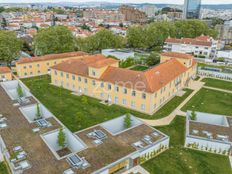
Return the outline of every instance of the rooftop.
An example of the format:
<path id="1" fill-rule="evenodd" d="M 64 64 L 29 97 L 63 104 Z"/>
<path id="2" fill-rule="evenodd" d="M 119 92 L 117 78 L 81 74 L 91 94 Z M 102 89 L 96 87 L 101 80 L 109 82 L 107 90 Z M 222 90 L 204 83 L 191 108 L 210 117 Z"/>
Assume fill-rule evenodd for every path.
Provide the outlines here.
<path id="1" fill-rule="evenodd" d="M 165 52 L 160 54 L 162 55 L 160 56 L 164 56 L 176 58 L 189 59 L 193 59 L 193 56 L 189 54 L 180 53 L 176 52 Z"/>
<path id="2" fill-rule="evenodd" d="M 201 37 L 191 38 L 183 38 L 179 39 L 175 38 L 168 38 L 164 41 L 167 43 L 174 43 L 187 44 L 194 45 L 207 46 L 211 46 L 212 44 L 209 37 L 207 36 L 199 36 Z"/>
<path id="3" fill-rule="evenodd" d="M 21 58 L 18 62 L 17 60 L 17 64 L 29 63 L 41 61 L 52 60 L 67 58 L 76 57 L 87 55 L 88 55 L 87 53 L 83 52 L 70 52 L 68 53 L 52 54 L 47 55 L 43 56 L 38 56 L 30 58 Z"/>
<path id="4" fill-rule="evenodd" d="M 205 138 L 213 140 L 228 142 L 232 142 L 232 118 L 227 116 L 211 114 L 197 112 L 196 114 L 197 114 L 196 120 L 191 120 L 190 118 L 188 119 L 189 123 L 189 135 Z"/>
<path id="5" fill-rule="evenodd" d="M 93 127 L 76 133 L 76 135 L 82 139 L 84 143 L 88 146 L 88 148 L 78 153 L 78 156 L 83 157 L 89 162 L 91 166 L 87 169 L 78 171 L 80 173 L 90 173 L 94 171 L 98 170 L 114 162 L 135 152 L 143 149 L 139 149 L 132 145 L 135 143 L 142 142 L 143 147 L 145 148 L 151 145 L 143 140 L 146 135 L 148 135 L 151 137 L 151 141 L 154 145 L 158 140 L 160 140 L 165 137 L 164 135 L 152 128 L 144 124 L 141 124 L 123 131 L 117 135 L 113 135 L 104 128 L 103 127 L 104 122 L 102 125 L 98 125 Z M 98 145 L 94 144 L 94 139 L 88 136 L 88 134 L 99 129 L 104 134 L 108 137 L 102 140 L 102 144 Z M 152 136 L 154 132 L 157 136 Z"/>
<path id="6" fill-rule="evenodd" d="M 0 74 L 9 73 L 11 72 L 11 69 L 8 67 L 0 67 Z"/>

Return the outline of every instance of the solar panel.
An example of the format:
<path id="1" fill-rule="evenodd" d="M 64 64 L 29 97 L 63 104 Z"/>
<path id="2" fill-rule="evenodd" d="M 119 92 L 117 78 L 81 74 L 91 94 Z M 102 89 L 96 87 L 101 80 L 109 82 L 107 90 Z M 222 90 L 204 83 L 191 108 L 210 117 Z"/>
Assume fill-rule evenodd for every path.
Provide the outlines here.
<path id="1" fill-rule="evenodd" d="M 105 139 L 106 138 L 106 134 L 102 131 L 101 130 L 97 130 L 96 129 L 95 134 L 98 139 Z"/>

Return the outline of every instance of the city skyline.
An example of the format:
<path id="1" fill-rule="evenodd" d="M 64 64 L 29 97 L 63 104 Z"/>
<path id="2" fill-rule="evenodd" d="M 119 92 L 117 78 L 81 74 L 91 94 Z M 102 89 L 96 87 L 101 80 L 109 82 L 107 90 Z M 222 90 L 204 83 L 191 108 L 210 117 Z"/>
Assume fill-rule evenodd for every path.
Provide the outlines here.
<path id="1" fill-rule="evenodd" d="M 173 4 L 184 4 L 184 0 L 177 0 L 174 2 L 170 0 L 119 0 L 118 3 L 149 3 L 160 4 L 164 3 Z M 23 0 L 17 1 L 19 0 L 0 0 L 0 3 L 44 3 L 51 2 L 55 3 L 60 2 L 76 2 L 78 1 L 74 0 Z M 202 0 L 202 4 L 230 4 L 231 2 L 231 0 L 221 0 L 220 3 L 216 0 Z M 106 2 L 114 3 L 116 1 L 112 0 L 80 0 L 80 1 L 77 2 Z"/>

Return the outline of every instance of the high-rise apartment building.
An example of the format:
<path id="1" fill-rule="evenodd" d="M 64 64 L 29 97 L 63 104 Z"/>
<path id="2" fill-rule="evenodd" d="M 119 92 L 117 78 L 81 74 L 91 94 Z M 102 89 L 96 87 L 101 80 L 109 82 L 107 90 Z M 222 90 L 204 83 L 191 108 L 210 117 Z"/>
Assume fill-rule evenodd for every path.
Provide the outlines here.
<path id="1" fill-rule="evenodd" d="M 200 16 L 201 0 L 185 0 L 184 5 L 184 16 L 182 16 L 186 19 L 198 19 Z"/>

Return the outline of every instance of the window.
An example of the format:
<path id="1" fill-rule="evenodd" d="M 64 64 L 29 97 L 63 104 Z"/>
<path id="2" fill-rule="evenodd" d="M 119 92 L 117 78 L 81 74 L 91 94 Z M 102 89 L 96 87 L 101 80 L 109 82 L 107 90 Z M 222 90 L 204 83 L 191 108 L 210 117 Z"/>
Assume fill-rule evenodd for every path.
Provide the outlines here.
<path id="1" fill-rule="evenodd" d="M 154 107 L 155 110 L 156 108 L 156 104 L 155 103 L 153 107 Z"/>
<path id="2" fill-rule="evenodd" d="M 154 98 L 157 98 L 157 93 L 155 93 Z"/>
<path id="3" fill-rule="evenodd" d="M 96 73 L 93 69 L 92 71 L 92 75 L 95 76 L 96 74 Z"/>
<path id="4" fill-rule="evenodd" d="M 75 85 L 73 85 L 72 88 L 75 89 Z"/>
<path id="5" fill-rule="evenodd" d="M 135 108 L 135 101 L 131 101 L 131 107 L 134 108 Z"/>
<path id="6" fill-rule="evenodd" d="M 56 61 L 53 63 L 56 64 Z"/>
<path id="7" fill-rule="evenodd" d="M 31 75 L 34 73 L 30 72 L 30 76 Z"/>
<path id="8" fill-rule="evenodd" d="M 57 75 L 57 71 L 54 71 L 55 75 Z"/>
<path id="9" fill-rule="evenodd" d="M 5 77 L 5 75 L 1 75 L 1 78 L 4 79 Z"/>
<path id="10" fill-rule="evenodd" d="M 108 84 L 108 90 L 111 90 L 111 84 Z"/>
<path id="11" fill-rule="evenodd" d="M 132 92 L 132 96 L 136 96 L 136 91 L 133 90 Z"/>
<path id="12" fill-rule="evenodd" d="M 72 79 L 75 80 L 75 75 L 72 75 Z"/>
<path id="13" fill-rule="evenodd" d="M 141 110 L 145 110 L 145 105 L 143 103 L 141 106 Z"/>
<path id="14" fill-rule="evenodd" d="M 26 69 L 26 66 L 22 67 L 25 69 Z"/>
<path id="15" fill-rule="evenodd" d="M 85 84 L 86 83 L 89 81 L 85 78 L 84 82 L 85 80 Z"/>
<path id="16" fill-rule="evenodd" d="M 27 76 L 27 73 L 24 73 L 25 76 Z"/>
<path id="17" fill-rule="evenodd" d="M 66 74 L 66 78 L 69 79 L 69 74 Z"/>
<path id="18" fill-rule="evenodd" d="M 40 64 L 37 64 L 37 67 L 40 67 Z"/>
<path id="19" fill-rule="evenodd" d="M 78 81 L 81 82 L 81 77 L 78 77 Z"/>
<path id="20" fill-rule="evenodd" d="M 115 91 L 118 92 L 119 92 L 119 87 L 117 86 L 115 86 Z"/>
<path id="21" fill-rule="evenodd" d="M 50 65 L 48 61 L 47 66 L 49 66 Z"/>
<path id="22" fill-rule="evenodd" d="M 86 88 L 84 88 L 84 92 L 87 94 L 88 93 L 88 89 Z"/>
<path id="23" fill-rule="evenodd" d="M 92 80 L 92 85 L 95 86 L 96 84 L 95 80 Z"/>
<path id="24" fill-rule="evenodd" d="M 60 73 L 61 77 L 63 77 L 63 72 Z"/>
<path id="25" fill-rule="evenodd" d="M 115 97 L 115 103 L 118 104 L 118 97 Z"/>
<path id="26" fill-rule="evenodd" d="M 127 90 L 128 89 L 124 88 L 123 93 L 126 94 L 127 94 Z"/>
<path id="27" fill-rule="evenodd" d="M 146 99 L 146 93 L 142 93 L 142 98 L 145 99 Z"/>
<path id="28" fill-rule="evenodd" d="M 127 104 L 127 100 L 125 99 L 123 99 L 123 105 L 126 105 Z"/>
<path id="29" fill-rule="evenodd" d="M 101 82 L 101 83 L 100 87 L 103 88 L 104 88 L 104 82 Z"/>
<path id="30" fill-rule="evenodd" d="M 100 94 L 101 98 L 104 98 L 104 93 L 102 93 Z"/>
<path id="31" fill-rule="evenodd" d="M 29 65 L 29 68 L 32 68 L 32 65 Z"/>
<path id="32" fill-rule="evenodd" d="M 36 71 L 38 72 L 39 75 L 40 73 L 40 71 Z"/>

